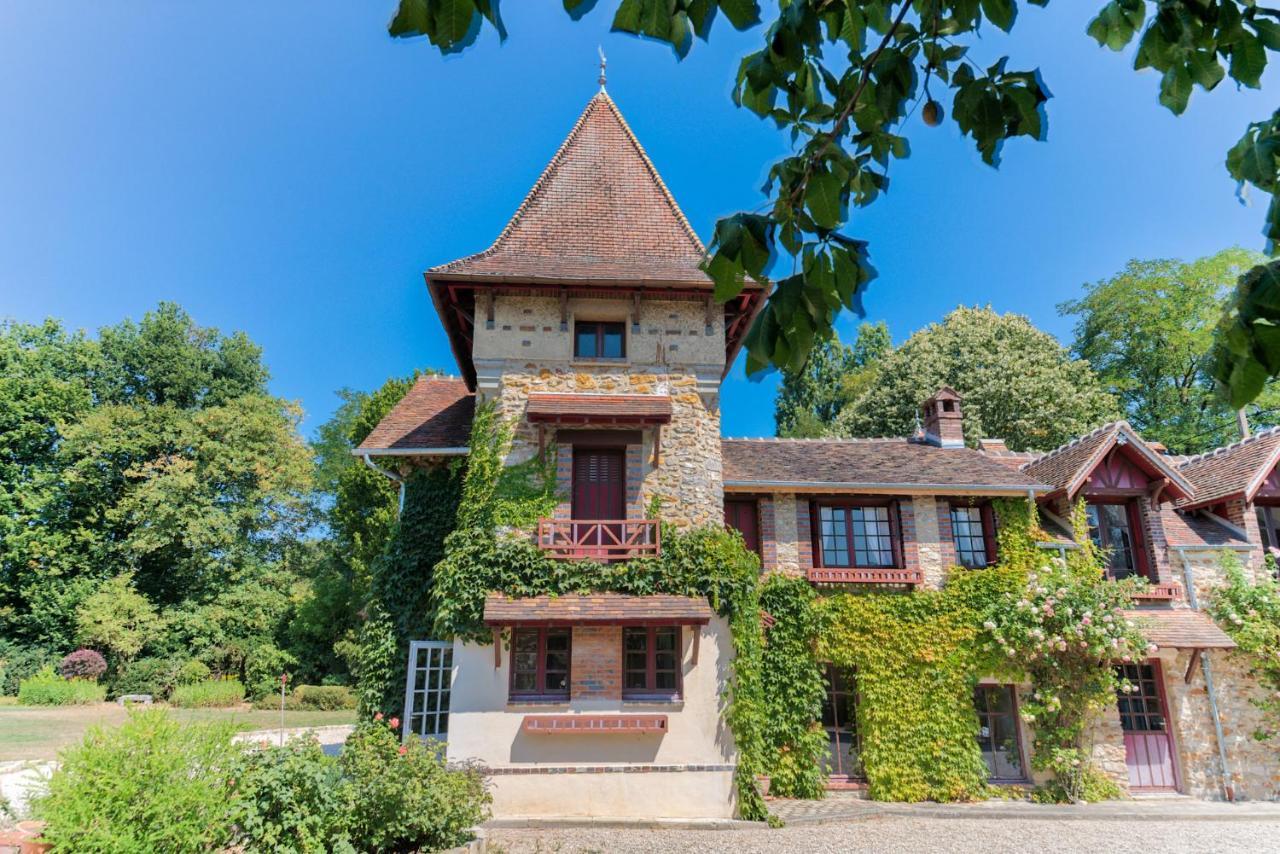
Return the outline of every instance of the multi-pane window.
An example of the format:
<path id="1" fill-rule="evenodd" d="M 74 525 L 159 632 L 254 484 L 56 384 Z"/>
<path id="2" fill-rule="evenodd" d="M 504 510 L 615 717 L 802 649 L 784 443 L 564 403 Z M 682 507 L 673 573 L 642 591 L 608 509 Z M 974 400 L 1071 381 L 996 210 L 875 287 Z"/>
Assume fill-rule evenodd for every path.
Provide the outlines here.
<path id="1" fill-rule="evenodd" d="M 1087 503 L 1086 508 L 1090 536 L 1095 545 L 1102 549 L 1106 556 L 1108 575 L 1113 578 L 1124 578 L 1143 571 L 1137 536 L 1138 518 L 1136 503 L 1121 503 Z"/>
<path id="2" fill-rule="evenodd" d="M 985 567 L 994 562 L 994 534 L 990 507 L 985 505 L 974 507 L 953 505 L 950 510 L 952 534 L 958 562 L 963 566 L 971 568 Z"/>
<path id="3" fill-rule="evenodd" d="M 453 659 L 452 643 L 439 641 L 415 641 L 410 644 L 409 666 L 406 682 L 406 735 L 411 733 L 423 738 L 447 739 Z"/>
<path id="4" fill-rule="evenodd" d="M 628 627 L 623 629 L 623 697 L 669 699 L 678 697 L 680 693 L 680 670 L 681 628 L 673 626 L 658 627 Z"/>
<path id="5" fill-rule="evenodd" d="M 860 761 L 861 741 L 857 723 L 857 701 L 856 680 L 854 671 L 828 664 L 825 673 L 826 691 L 823 698 L 822 725 L 828 736 L 827 750 L 823 762 L 823 770 L 830 776 L 852 778 L 860 778 L 863 772 Z"/>
<path id="6" fill-rule="evenodd" d="M 624 322 L 584 321 L 575 321 L 574 357 L 587 359 L 594 358 L 619 359 L 625 357 L 625 337 Z"/>
<path id="7" fill-rule="evenodd" d="M 896 522 L 894 508 L 888 505 L 860 506 L 819 505 L 818 510 L 818 530 L 822 565 L 826 567 L 891 567 L 897 565 L 895 544 Z"/>
<path id="8" fill-rule="evenodd" d="M 1013 687 L 1009 685 L 978 685 L 974 691 L 974 701 L 979 721 L 978 742 L 984 761 L 987 765 L 990 779 L 997 781 L 1019 781 L 1025 779 L 1022 764 L 1021 750 L 1018 739 L 1016 704 Z"/>
<path id="9" fill-rule="evenodd" d="M 1123 732 L 1163 732 L 1166 728 L 1161 694 L 1157 680 L 1157 669 L 1151 664 L 1125 664 L 1116 666 L 1116 673 L 1124 682 L 1116 694 Z M 1124 690 L 1126 682 L 1129 690 Z"/>
<path id="10" fill-rule="evenodd" d="M 571 643 L 571 630 L 567 628 L 517 628 L 512 631 L 511 654 L 511 696 L 561 698 L 568 697 Z"/>

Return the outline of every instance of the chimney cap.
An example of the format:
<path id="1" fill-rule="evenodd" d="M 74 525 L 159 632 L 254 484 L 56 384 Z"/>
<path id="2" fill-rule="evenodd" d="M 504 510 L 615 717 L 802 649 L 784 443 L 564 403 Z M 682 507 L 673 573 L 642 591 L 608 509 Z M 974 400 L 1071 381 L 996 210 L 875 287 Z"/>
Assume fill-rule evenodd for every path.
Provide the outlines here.
<path id="1" fill-rule="evenodd" d="M 937 390 L 928 400 L 933 400 L 948 399 L 960 401 L 964 398 L 950 386 L 944 385 Z"/>

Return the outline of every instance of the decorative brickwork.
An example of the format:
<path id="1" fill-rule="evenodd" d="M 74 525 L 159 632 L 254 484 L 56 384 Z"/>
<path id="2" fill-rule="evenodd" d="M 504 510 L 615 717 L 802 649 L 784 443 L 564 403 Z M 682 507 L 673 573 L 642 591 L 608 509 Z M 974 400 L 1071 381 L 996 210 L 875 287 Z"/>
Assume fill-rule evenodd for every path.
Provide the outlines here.
<path id="1" fill-rule="evenodd" d="M 777 531 L 775 516 L 776 509 L 774 500 L 768 496 L 759 498 L 758 502 L 760 525 L 760 538 L 762 569 L 767 572 L 778 569 L 778 554 Z"/>
<path id="2" fill-rule="evenodd" d="M 814 567 L 814 549 L 816 545 L 812 541 L 811 503 L 802 496 L 795 501 L 796 511 L 795 516 L 796 522 L 797 566 L 799 571 L 806 574 Z"/>
<path id="3" fill-rule="evenodd" d="M 939 553 L 942 567 L 946 571 L 958 564 L 957 560 L 950 511 L 951 506 L 948 500 L 938 500 L 935 504 L 935 511 L 937 516 Z"/>
<path id="4" fill-rule="evenodd" d="M 621 700 L 621 666 L 622 628 L 616 626 L 577 626 L 573 628 L 570 696 L 573 701 L 589 699 Z"/>

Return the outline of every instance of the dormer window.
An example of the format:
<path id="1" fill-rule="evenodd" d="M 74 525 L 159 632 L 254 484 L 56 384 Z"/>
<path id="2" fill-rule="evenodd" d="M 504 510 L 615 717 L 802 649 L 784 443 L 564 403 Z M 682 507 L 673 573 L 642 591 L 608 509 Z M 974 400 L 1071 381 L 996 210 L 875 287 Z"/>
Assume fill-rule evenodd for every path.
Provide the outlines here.
<path id="1" fill-rule="evenodd" d="M 581 359 L 621 359 L 625 357 L 625 335 L 624 322 L 586 321 L 575 321 L 574 357 Z"/>
<path id="2" fill-rule="evenodd" d="M 1147 577 L 1149 573 L 1142 534 L 1141 510 L 1136 499 L 1123 500 L 1119 499 L 1101 500 L 1091 498 L 1087 500 L 1086 509 L 1090 537 L 1095 545 L 1104 551 L 1106 559 L 1106 570 L 1109 577 L 1119 579 L 1137 575 Z"/>

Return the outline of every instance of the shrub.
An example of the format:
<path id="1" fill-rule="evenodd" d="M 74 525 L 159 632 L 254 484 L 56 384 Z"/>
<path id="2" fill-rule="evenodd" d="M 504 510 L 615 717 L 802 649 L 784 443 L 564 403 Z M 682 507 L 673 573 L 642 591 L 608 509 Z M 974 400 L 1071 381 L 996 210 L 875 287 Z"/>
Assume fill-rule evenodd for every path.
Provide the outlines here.
<path id="1" fill-rule="evenodd" d="M 172 705 L 183 708 L 225 708 L 240 705 L 244 700 L 244 687 L 238 680 L 209 680 L 191 685 L 181 685 L 175 688 L 170 696 L 169 701 Z"/>
<path id="2" fill-rule="evenodd" d="M 347 686 L 331 685 L 318 686 L 314 685 L 298 685 L 294 692 L 301 702 L 303 708 L 325 711 L 353 709 L 356 707 L 356 698 L 353 690 Z"/>
<path id="3" fill-rule="evenodd" d="M 33 801 L 34 814 L 47 823 L 42 836 L 58 850 L 93 853 L 161 851 L 181 854 L 218 848 L 230 843 L 233 801 L 228 796 L 230 776 L 241 756 L 241 748 L 232 743 L 232 728 L 224 724 L 180 725 L 162 710 L 132 711 L 127 721 L 117 728 L 92 727 L 81 744 L 62 751 L 61 764 L 49 780 L 47 793 Z"/>
<path id="4" fill-rule="evenodd" d="M 57 654 L 49 648 L 32 645 L 22 645 L 6 640 L 0 640 L 0 695 L 14 696 L 18 693 L 20 682 L 34 675 L 47 665 L 54 665 L 57 660 Z"/>
<path id="5" fill-rule="evenodd" d="M 470 839 L 470 829 L 488 818 L 491 799 L 481 774 L 473 768 L 448 769 L 439 744 L 411 739 L 402 745 L 393 728 L 399 722 L 378 720 L 360 724 L 347 741 L 338 760 L 346 781 L 343 790 L 346 829 L 350 844 L 358 850 L 439 850 L 457 846 Z"/>
<path id="6" fill-rule="evenodd" d="M 197 662 L 190 662 L 198 665 L 204 669 L 205 674 L 201 679 L 183 680 L 183 672 L 186 662 L 177 658 L 155 658 L 150 657 L 139 659 L 127 665 L 115 679 L 112 685 L 112 695 L 119 696 L 130 694 L 148 694 L 157 699 L 166 700 L 176 686 L 207 678 L 207 668 Z"/>
<path id="7" fill-rule="evenodd" d="M 342 779 L 336 759 L 325 755 L 314 735 L 292 739 L 283 746 L 251 751 L 245 755 L 234 781 L 235 822 L 243 836 L 239 841 L 250 851 L 326 852 L 341 847 L 343 816 Z"/>
<path id="8" fill-rule="evenodd" d="M 299 685 L 285 697 L 285 709 L 290 710 L 304 710 L 329 711 L 355 709 L 357 702 L 354 690 L 347 686 L 333 685 Z M 278 710 L 280 706 L 280 697 L 277 693 L 260 697 L 254 703 L 255 709 Z"/>
<path id="9" fill-rule="evenodd" d="M 105 672 L 107 668 L 106 662 L 102 655 L 93 650 L 81 648 L 65 656 L 59 663 L 58 670 L 64 679 L 86 679 L 96 682 Z"/>
<path id="10" fill-rule="evenodd" d="M 87 680 L 67 680 L 56 674 L 51 666 L 47 666 L 35 675 L 21 682 L 18 694 L 19 703 L 23 705 L 55 706 L 70 705 L 86 705 L 103 702 L 106 695 L 105 687 Z"/>

